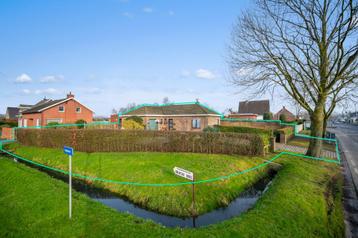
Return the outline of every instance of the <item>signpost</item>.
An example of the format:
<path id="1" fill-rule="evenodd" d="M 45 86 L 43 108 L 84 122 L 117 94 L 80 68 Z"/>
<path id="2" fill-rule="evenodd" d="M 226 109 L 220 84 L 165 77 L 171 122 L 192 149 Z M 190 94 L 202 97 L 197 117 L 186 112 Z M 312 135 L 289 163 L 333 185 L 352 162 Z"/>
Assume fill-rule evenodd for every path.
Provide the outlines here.
<path id="1" fill-rule="evenodd" d="M 64 153 L 68 155 L 69 155 L 69 216 L 70 220 L 72 216 L 72 157 L 74 153 L 74 152 L 73 148 L 65 146 L 64 147 Z"/>
<path id="2" fill-rule="evenodd" d="M 174 167 L 174 169 L 173 170 L 175 174 L 181 177 L 185 178 L 194 182 L 195 181 L 194 177 L 194 173 L 178 167 Z M 192 205 L 194 211 L 195 205 L 195 185 L 196 184 L 192 183 Z"/>

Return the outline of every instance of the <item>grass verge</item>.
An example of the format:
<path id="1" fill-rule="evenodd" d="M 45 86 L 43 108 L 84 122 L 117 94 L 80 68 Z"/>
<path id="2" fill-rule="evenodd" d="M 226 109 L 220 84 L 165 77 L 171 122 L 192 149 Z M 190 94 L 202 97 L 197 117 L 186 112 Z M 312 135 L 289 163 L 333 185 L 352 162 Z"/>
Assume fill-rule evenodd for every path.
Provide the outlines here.
<path id="1" fill-rule="evenodd" d="M 73 172 L 78 174 L 109 179 L 113 180 L 146 183 L 176 183 L 189 181 L 174 175 L 173 168 L 177 166 L 194 172 L 196 180 L 207 179 L 225 175 L 250 168 L 263 162 L 264 157 L 251 157 L 184 153 L 155 153 L 151 152 L 111 153 L 91 153 L 75 152 L 73 159 Z M 108 189 L 143 207 L 166 214 L 178 216 L 189 216 L 193 214 L 201 214 L 219 207 L 226 206 L 244 190 L 266 175 L 267 167 L 260 169 L 229 180 L 225 180 L 214 183 L 207 183 L 196 187 L 196 201 L 195 212 L 191 206 L 191 185 L 171 187 L 157 187 L 122 185 L 95 181 L 93 185 Z M 8 148 L 23 157 L 52 167 L 68 170 L 68 159 L 61 149 L 42 148 L 23 146 L 16 144 L 11 144 Z M 90 184 L 94 181 L 85 181 Z"/>
<path id="2" fill-rule="evenodd" d="M 0 232 L 0 237 L 344 237 L 343 211 L 341 201 L 342 191 L 341 187 L 342 181 L 338 166 L 321 162 L 296 159 L 292 157 L 286 157 L 276 161 L 283 165 L 270 188 L 250 211 L 240 216 L 218 224 L 203 228 L 193 229 L 165 228 L 152 222 L 137 218 L 131 215 L 117 212 L 77 192 L 73 192 L 73 220 L 68 220 L 68 185 L 36 170 L 0 157 L 0 217 L 1 221 Z"/>

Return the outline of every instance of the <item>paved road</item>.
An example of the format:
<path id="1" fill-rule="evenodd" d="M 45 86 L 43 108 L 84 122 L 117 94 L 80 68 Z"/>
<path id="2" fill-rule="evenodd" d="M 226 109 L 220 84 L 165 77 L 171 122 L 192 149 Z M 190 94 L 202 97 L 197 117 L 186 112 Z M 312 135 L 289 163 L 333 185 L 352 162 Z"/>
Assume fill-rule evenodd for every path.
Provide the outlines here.
<path id="1" fill-rule="evenodd" d="M 332 128 L 328 128 L 328 132 L 329 131 L 336 133 L 336 135 L 340 142 L 341 147 L 345 155 L 349 165 L 353 178 L 356 189 L 357 192 L 358 190 L 358 126 L 351 125 L 347 124 L 337 124 L 337 127 L 333 129 Z"/>

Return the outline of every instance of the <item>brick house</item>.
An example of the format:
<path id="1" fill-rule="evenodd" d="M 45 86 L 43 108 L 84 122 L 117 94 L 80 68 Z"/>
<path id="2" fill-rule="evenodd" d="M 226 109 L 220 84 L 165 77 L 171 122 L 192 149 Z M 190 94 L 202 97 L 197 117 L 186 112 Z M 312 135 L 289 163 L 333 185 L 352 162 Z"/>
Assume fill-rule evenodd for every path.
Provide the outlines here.
<path id="1" fill-rule="evenodd" d="M 17 107 L 7 107 L 6 113 L 5 115 L 5 119 L 10 120 L 16 120 L 17 122 L 19 115 L 20 115 L 22 111 L 26 110 L 32 107 L 32 105 L 21 104 Z"/>
<path id="2" fill-rule="evenodd" d="M 64 124 L 69 123 L 74 123 L 78 120 L 82 119 L 88 123 L 93 121 L 93 111 L 75 99 L 75 96 L 70 92 L 66 98 L 62 99 L 54 100 L 45 98 L 30 108 L 22 112 L 19 118 L 18 123 L 19 127 L 38 126 L 45 126 L 51 122 L 55 122 Z"/>
<path id="3" fill-rule="evenodd" d="M 253 120 L 257 120 L 258 116 L 258 114 L 250 113 L 232 113 L 228 115 L 227 118 L 234 119 L 241 119 L 246 120 L 244 119 Z"/>
<path id="4" fill-rule="evenodd" d="M 132 116 L 136 116 L 141 117 L 147 130 L 158 130 L 165 131 L 169 130 L 186 131 L 200 131 L 209 126 L 219 125 L 220 123 L 221 114 L 197 102 L 193 103 L 172 103 L 160 105 L 146 105 L 140 106 L 121 115 L 119 115 L 120 120 L 122 120 Z M 116 122 L 119 118 L 112 114 L 111 119 L 112 122 Z"/>
<path id="5" fill-rule="evenodd" d="M 283 108 L 280 110 L 275 114 L 274 114 L 273 118 L 274 120 L 278 120 L 280 119 L 280 115 L 285 115 L 286 117 L 286 121 L 294 121 L 296 120 L 296 116 L 288 110 L 287 110 L 284 105 Z"/>
<path id="6" fill-rule="evenodd" d="M 257 100 L 253 101 L 243 101 L 239 102 L 238 114 L 243 114 L 241 115 L 248 114 L 257 114 L 256 119 L 263 119 L 263 115 L 270 112 L 270 104 L 269 100 Z"/>

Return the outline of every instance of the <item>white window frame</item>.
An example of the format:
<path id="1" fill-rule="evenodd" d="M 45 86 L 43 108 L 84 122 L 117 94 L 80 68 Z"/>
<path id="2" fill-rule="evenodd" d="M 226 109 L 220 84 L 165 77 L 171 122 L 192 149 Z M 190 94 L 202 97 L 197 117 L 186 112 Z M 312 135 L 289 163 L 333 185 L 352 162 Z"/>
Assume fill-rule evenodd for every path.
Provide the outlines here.
<path id="1" fill-rule="evenodd" d="M 76 110 L 76 113 L 81 113 L 82 111 L 81 107 L 76 107 L 75 111 Z M 78 108 L 79 110 L 78 112 L 77 110 Z"/>
<path id="2" fill-rule="evenodd" d="M 199 118 L 193 118 L 192 121 L 192 128 L 195 129 L 201 129 L 201 119 Z"/>
<path id="3" fill-rule="evenodd" d="M 49 118 L 51 119 L 46 119 L 46 125 L 52 122 L 56 122 L 61 124 L 62 123 L 62 119 L 58 118 Z"/>
<path id="4" fill-rule="evenodd" d="M 38 117 L 36 120 L 36 127 L 40 127 L 40 119 Z"/>
<path id="5" fill-rule="evenodd" d="M 61 112 L 65 112 L 65 106 L 61 105 L 58 107 L 58 111 Z M 60 109 L 62 106 L 63 110 L 61 111 Z"/>

